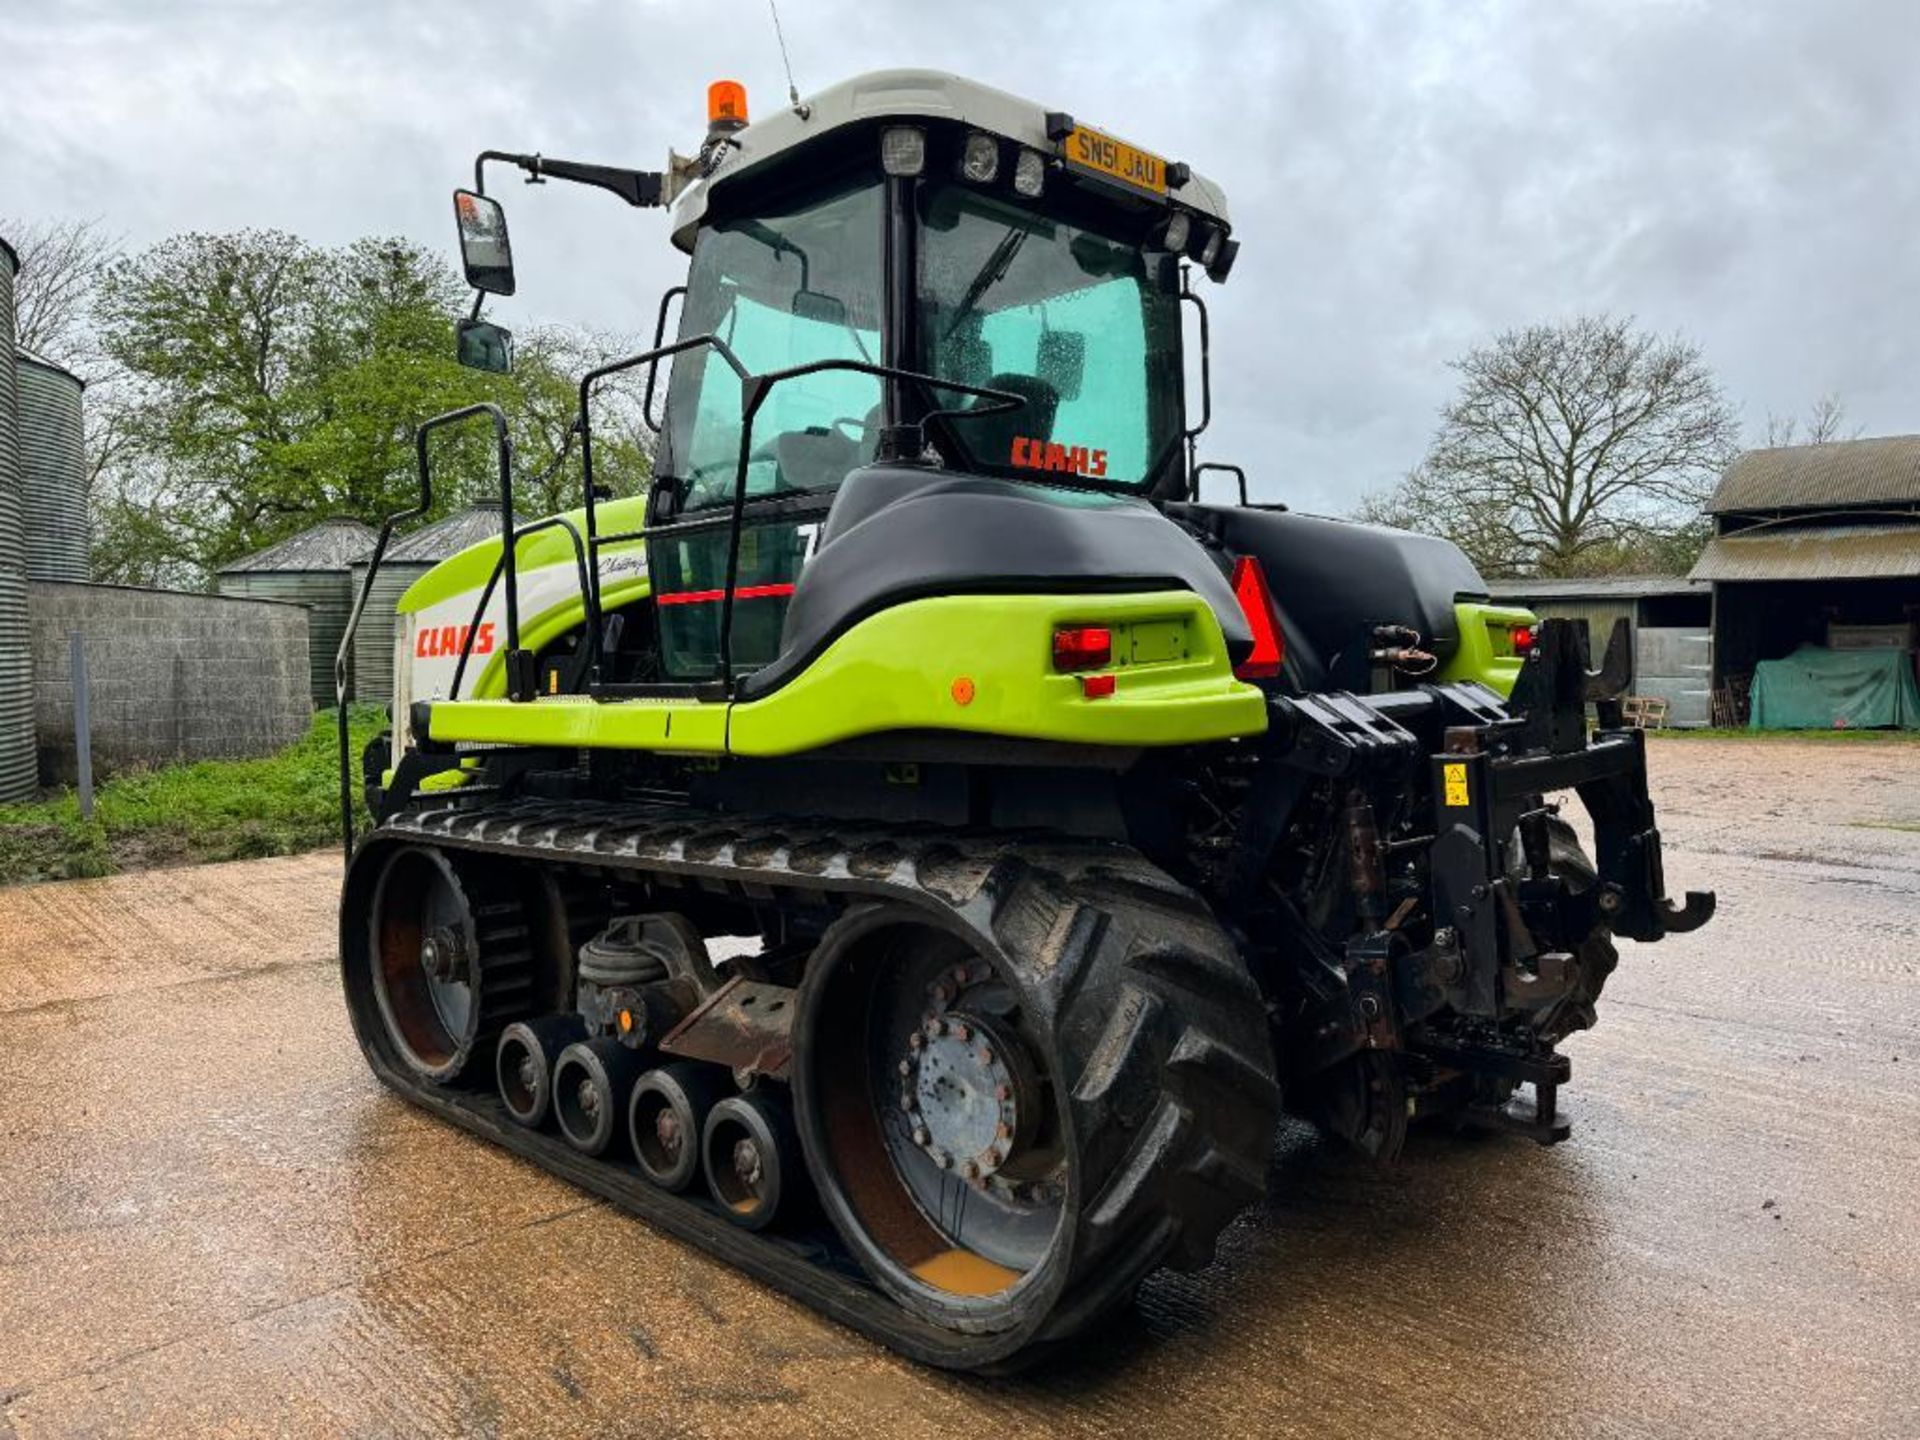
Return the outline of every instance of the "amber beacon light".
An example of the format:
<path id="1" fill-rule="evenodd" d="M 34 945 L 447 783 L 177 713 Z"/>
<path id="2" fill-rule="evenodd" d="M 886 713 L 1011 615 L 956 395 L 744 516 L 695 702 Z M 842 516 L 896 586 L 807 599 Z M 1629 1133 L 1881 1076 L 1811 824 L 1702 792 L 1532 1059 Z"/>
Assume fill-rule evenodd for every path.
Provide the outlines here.
<path id="1" fill-rule="evenodd" d="M 708 91 L 708 122 L 711 129 L 737 129 L 745 127 L 748 122 L 747 96 L 745 87 L 737 81 L 719 79 L 710 85 Z"/>

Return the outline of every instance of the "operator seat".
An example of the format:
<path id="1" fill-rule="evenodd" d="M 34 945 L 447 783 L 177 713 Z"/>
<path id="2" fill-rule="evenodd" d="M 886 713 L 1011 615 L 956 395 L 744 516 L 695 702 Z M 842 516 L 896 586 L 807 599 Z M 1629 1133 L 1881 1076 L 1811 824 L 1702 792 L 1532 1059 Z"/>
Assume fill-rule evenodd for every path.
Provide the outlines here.
<path id="1" fill-rule="evenodd" d="M 1015 409 L 959 419 L 956 432 L 968 450 L 986 464 L 1005 465 L 1010 462 L 1016 437 L 1044 442 L 1051 439 L 1060 397 L 1057 387 L 1037 376 L 1013 372 L 996 373 L 986 384 L 986 388 L 1019 394 L 1027 403 Z M 977 400 L 969 411 L 994 403 L 987 400 Z"/>

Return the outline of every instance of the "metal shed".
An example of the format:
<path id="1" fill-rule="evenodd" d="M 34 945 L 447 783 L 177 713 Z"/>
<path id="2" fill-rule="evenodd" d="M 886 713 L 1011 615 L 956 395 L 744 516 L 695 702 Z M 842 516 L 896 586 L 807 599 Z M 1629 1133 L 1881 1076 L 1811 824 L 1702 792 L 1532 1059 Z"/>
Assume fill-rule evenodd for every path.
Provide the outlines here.
<path id="1" fill-rule="evenodd" d="M 1716 526 L 1691 576 L 1712 585 L 1716 701 L 1724 723 L 1745 724 L 1748 688 L 1760 665 L 1787 657 L 1801 648 L 1883 647 L 1905 652 L 1911 664 L 1920 659 L 1920 434 L 1748 451 L 1730 464 L 1707 507 Z"/>
<path id="2" fill-rule="evenodd" d="M 27 605 L 25 510 L 17 431 L 18 394 L 15 343 L 14 279 L 18 271 L 18 254 L 0 237 L 0 803 L 30 796 L 37 784 L 32 651 Z"/>
<path id="3" fill-rule="evenodd" d="M 26 568 L 28 579 L 81 582 L 89 579 L 89 510 L 83 422 L 83 381 L 66 369 L 23 349 L 18 352 L 18 432 L 25 512 Z"/>
<path id="4" fill-rule="evenodd" d="M 1669 725 L 1702 726 L 1710 722 L 1711 596 L 1707 583 L 1678 576 L 1611 576 L 1559 579 L 1496 580 L 1488 582 L 1495 601 L 1523 605 L 1543 617 L 1567 618 L 1586 622 L 1592 649 L 1603 648 L 1618 619 L 1628 620 L 1632 642 L 1632 693 L 1667 700 Z"/>
<path id="5" fill-rule="evenodd" d="M 332 706 L 335 700 L 334 663 L 352 605 L 351 573 L 353 566 L 369 556 L 378 536 L 370 527 L 354 519 L 333 517 L 261 551 L 225 566 L 216 574 L 216 589 L 220 594 L 293 602 L 309 608 L 309 653 L 312 698 L 316 706 Z M 349 667 L 349 698 L 354 696 L 353 676 Z"/>
<path id="6" fill-rule="evenodd" d="M 500 538 L 501 512 L 497 501 L 479 501 L 395 540 L 383 559 L 355 637 L 354 668 L 357 694 L 361 700 L 384 703 L 391 701 L 397 603 L 413 582 L 440 562 L 479 542 Z M 367 565 L 365 559 L 353 567 L 352 588 L 356 596 L 365 580 Z"/>

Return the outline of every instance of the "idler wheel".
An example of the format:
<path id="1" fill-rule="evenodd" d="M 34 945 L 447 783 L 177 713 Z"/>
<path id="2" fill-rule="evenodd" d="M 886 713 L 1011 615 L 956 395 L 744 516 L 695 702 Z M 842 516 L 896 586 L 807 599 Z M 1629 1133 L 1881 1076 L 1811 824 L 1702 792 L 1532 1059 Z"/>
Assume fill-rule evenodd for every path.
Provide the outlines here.
<path id="1" fill-rule="evenodd" d="M 726 1077 L 712 1067 L 690 1062 L 682 1062 L 646 1072 L 635 1085 L 629 1109 L 629 1137 L 639 1168 L 653 1184 L 672 1193 L 686 1189 L 701 1171 L 701 1143 L 709 1113 L 727 1092 Z"/>
<path id="2" fill-rule="evenodd" d="M 789 1191 L 797 1185 L 797 1146 L 789 1110 L 784 1100 L 764 1088 L 718 1101 L 708 1113 L 701 1148 L 708 1185 L 730 1221 L 755 1232 L 767 1228 L 794 1198 Z"/>
<path id="3" fill-rule="evenodd" d="M 552 1069 L 553 1111 L 568 1142 L 587 1156 L 605 1155 L 626 1131 L 625 1120 L 630 1093 L 643 1067 L 637 1056 L 609 1036 L 568 1044 L 561 1052 Z"/>
<path id="4" fill-rule="evenodd" d="M 380 1019 L 398 1059 L 419 1077 L 444 1084 L 463 1079 L 473 1058 L 491 1053 L 501 1026 L 525 1013 L 535 970 L 525 915 L 510 875 L 461 864 L 427 846 L 399 848 L 387 859 L 374 892 L 371 917 L 372 987 Z"/>
<path id="5" fill-rule="evenodd" d="M 566 1047 L 585 1038 L 585 1025 L 578 1015 L 554 1015 L 527 1022 L 516 1022 L 503 1031 L 496 1053 L 496 1072 L 500 1095 L 508 1112 L 517 1123 L 534 1129 L 544 1124 L 551 1112 L 553 1093 L 551 1081 L 555 1062 Z"/>

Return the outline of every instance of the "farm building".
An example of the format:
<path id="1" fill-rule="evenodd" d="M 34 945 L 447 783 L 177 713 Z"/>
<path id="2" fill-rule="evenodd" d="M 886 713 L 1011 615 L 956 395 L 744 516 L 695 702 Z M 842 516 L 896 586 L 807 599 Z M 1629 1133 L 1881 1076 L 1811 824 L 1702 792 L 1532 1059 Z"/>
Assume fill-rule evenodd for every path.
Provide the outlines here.
<path id="1" fill-rule="evenodd" d="M 289 602 L 307 607 L 309 615 L 310 696 L 316 708 L 335 704 L 335 660 L 353 603 L 352 567 L 371 553 L 377 536 L 371 528 L 351 518 L 328 519 L 259 552 L 226 565 L 216 575 L 216 589 L 221 595 Z M 350 667 L 348 695 L 354 695 Z"/>
<path id="2" fill-rule="evenodd" d="M 1916 643 L 1920 636 L 1920 435 L 1747 451 L 1728 468 L 1708 505 L 1716 528 L 1690 578 L 1711 585 L 1715 700 L 1723 722 L 1776 726 L 1829 725 L 1920 725 L 1920 681 L 1916 681 Z"/>
<path id="3" fill-rule="evenodd" d="M 1631 693 L 1667 701 L 1666 724 L 1701 727 L 1709 721 L 1710 624 L 1711 594 L 1709 584 L 1678 576 L 1610 576 L 1560 579 L 1496 579 L 1488 581 L 1495 602 L 1524 606 L 1543 618 L 1566 618 L 1586 623 L 1593 663 L 1597 665 L 1617 621 L 1625 619 L 1631 630 Z"/>

